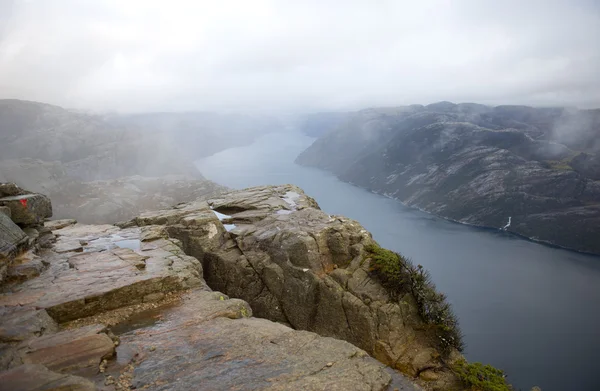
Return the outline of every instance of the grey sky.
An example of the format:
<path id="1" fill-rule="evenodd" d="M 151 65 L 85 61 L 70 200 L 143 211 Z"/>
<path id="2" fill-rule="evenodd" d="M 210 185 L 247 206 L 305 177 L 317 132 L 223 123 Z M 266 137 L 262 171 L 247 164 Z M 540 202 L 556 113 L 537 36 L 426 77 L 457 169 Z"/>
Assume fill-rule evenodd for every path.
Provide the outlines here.
<path id="1" fill-rule="evenodd" d="M 566 105 L 600 108 L 600 2 L 593 0 L 411 0 L 365 0 L 241 1 L 113 0 L 0 0 L 0 97 L 36 100 L 77 108 L 123 111 L 191 110 L 311 110 L 348 109 L 450 100 L 498 104 Z"/>

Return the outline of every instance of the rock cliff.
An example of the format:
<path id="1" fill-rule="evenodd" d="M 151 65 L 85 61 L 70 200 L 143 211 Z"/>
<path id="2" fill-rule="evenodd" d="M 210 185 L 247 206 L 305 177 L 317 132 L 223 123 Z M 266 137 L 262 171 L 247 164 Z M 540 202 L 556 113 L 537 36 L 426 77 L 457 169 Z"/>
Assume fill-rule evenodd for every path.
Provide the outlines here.
<path id="1" fill-rule="evenodd" d="M 461 355 L 460 331 L 444 299 L 426 279 L 426 273 L 400 256 L 378 246 L 361 224 L 340 216 L 329 216 L 297 186 L 281 185 L 229 192 L 209 200 L 200 200 L 141 215 L 119 225 L 85 225 L 72 220 L 47 220 L 49 208 L 32 207 L 36 229 L 22 224 L 23 230 L 8 218 L 13 208 L 2 209 L 0 239 L 13 246 L 1 249 L 6 278 L 0 282 L 0 390 L 230 390 L 462 390 L 473 386 L 467 374 L 478 382 L 494 382 L 503 391 L 509 390 L 500 371 L 466 364 Z M 41 197 L 9 184 L 0 186 L 9 195 L 7 203 Z"/>
<path id="2" fill-rule="evenodd" d="M 3 253 L 3 266 L 10 276 L 16 270 L 26 268 L 37 271 L 0 282 L 3 292 L 0 296 L 0 390 L 176 390 L 298 390 L 382 390 L 394 389 L 415 390 L 420 389 L 405 377 L 372 358 L 363 350 L 348 343 L 252 316 L 252 308 L 247 302 L 210 289 L 204 279 L 202 263 L 196 258 L 185 254 L 183 242 L 169 233 L 180 225 L 181 232 L 189 232 L 188 244 L 194 241 L 199 248 L 216 249 L 228 236 L 226 229 L 204 201 L 163 211 L 154 225 L 145 217 L 140 218 L 147 224 L 125 228 L 109 225 L 84 225 L 71 220 L 48 221 L 41 227 L 52 238 L 43 241 L 40 235 L 25 244 L 20 243 L 27 235 L 11 220 L 10 232 L 0 231 L 0 239 L 15 245 Z M 13 186 L 8 186 L 7 190 L 16 190 L 21 200 L 32 194 Z M 0 221 L 4 224 L 9 212 L 2 210 Z M 37 209 L 39 220 L 48 216 Z M 183 218 L 175 223 L 174 216 Z"/>
<path id="3" fill-rule="evenodd" d="M 458 222 L 504 230 L 536 240 L 591 253 L 600 253 L 600 190 L 598 157 L 600 153 L 600 110 L 538 109 L 519 106 L 489 106 L 441 102 L 433 105 L 366 110 L 348 114 L 344 120 L 320 138 L 297 158 L 298 163 L 331 171 L 343 180 L 399 200 L 406 204 Z"/>
<path id="4" fill-rule="evenodd" d="M 367 248 L 375 244 L 370 234 L 358 223 L 340 216 L 330 216 L 320 210 L 316 202 L 294 185 L 255 188 L 229 193 L 220 198 L 178 206 L 174 209 L 145 213 L 124 225 L 140 227 L 162 225 L 170 237 L 180 240 L 185 252 L 202 261 L 205 279 L 210 287 L 249 302 L 255 315 L 325 336 L 343 339 L 363 349 L 385 364 L 401 371 L 429 389 L 460 389 L 460 385 L 451 367 L 462 358 L 458 350 L 461 341 L 452 341 L 441 331 L 442 325 L 427 321 L 416 293 L 408 288 L 395 295 L 373 273 L 372 255 Z"/>

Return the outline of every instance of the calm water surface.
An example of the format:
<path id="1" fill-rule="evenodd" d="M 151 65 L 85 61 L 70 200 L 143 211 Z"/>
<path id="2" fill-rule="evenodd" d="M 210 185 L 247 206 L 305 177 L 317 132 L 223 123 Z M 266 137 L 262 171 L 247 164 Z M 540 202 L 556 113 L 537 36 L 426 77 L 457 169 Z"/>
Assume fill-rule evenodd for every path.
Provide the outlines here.
<path id="1" fill-rule="evenodd" d="M 429 269 L 439 289 L 447 294 L 459 318 L 467 345 L 466 355 L 469 360 L 490 363 L 507 371 L 510 381 L 517 389 L 528 390 L 536 384 L 544 391 L 600 391 L 600 258 L 548 247 L 498 232 L 488 231 L 456 224 L 404 206 L 400 203 L 343 182 L 328 172 L 296 165 L 293 161 L 314 139 L 295 133 L 275 133 L 264 136 L 248 146 L 229 149 L 196 162 L 198 168 L 207 178 L 229 187 L 238 188 L 261 185 L 291 183 L 298 185 L 317 200 L 322 209 L 332 214 L 341 214 L 360 221 L 380 244 L 403 254 Z"/>

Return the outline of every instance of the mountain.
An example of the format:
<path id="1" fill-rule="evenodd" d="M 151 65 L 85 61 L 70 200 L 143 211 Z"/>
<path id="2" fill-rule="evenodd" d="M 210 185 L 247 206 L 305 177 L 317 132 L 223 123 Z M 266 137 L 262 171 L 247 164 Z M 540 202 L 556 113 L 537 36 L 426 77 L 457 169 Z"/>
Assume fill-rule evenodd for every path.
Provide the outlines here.
<path id="1" fill-rule="evenodd" d="M 506 230 L 536 240 L 585 252 L 600 253 L 600 126 L 600 110 L 579 110 L 564 108 L 535 108 L 523 106 L 503 106 L 491 107 L 472 103 L 454 104 L 450 102 L 439 102 L 428 106 L 414 105 L 395 108 L 371 109 L 350 113 L 337 126 L 324 130 L 324 134 L 297 158 L 297 163 L 331 171 L 343 180 L 399 200 L 406 204 L 461 223 Z"/>
<path id="2" fill-rule="evenodd" d="M 93 115 L 69 110 L 44 103 L 7 99 L 0 101 L 0 181 L 16 183 L 33 191 L 47 194 L 54 200 L 54 215 L 60 218 L 75 218 L 88 223 L 104 223 L 130 218 L 146 210 L 162 208 L 175 203 L 194 200 L 198 197 L 218 194 L 226 188 L 205 179 L 193 164 L 193 160 L 236 145 L 242 145 L 279 126 L 278 120 L 269 117 L 206 113 L 150 113 L 131 115 Z"/>

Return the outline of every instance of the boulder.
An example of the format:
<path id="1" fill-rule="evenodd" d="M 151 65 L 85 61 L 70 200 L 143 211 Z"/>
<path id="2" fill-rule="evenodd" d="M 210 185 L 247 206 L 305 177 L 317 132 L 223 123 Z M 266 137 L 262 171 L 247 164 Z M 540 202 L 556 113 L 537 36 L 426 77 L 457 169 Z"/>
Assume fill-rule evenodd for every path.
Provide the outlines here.
<path id="1" fill-rule="evenodd" d="M 29 226 L 42 225 L 45 219 L 52 216 L 52 206 L 49 198 L 41 194 L 26 194 L 20 195 L 0 198 L 0 206 L 5 206 L 10 208 L 11 212 L 11 219 L 16 223 L 23 226 Z"/>
<path id="2" fill-rule="evenodd" d="M 0 283 L 3 282 L 8 270 L 9 265 L 11 264 L 14 257 L 21 251 L 27 247 L 29 240 L 28 236 L 5 214 L 0 213 Z"/>
<path id="3" fill-rule="evenodd" d="M 14 183 L 0 183 L 0 198 L 9 197 L 28 194 L 29 192 L 21 188 Z"/>

